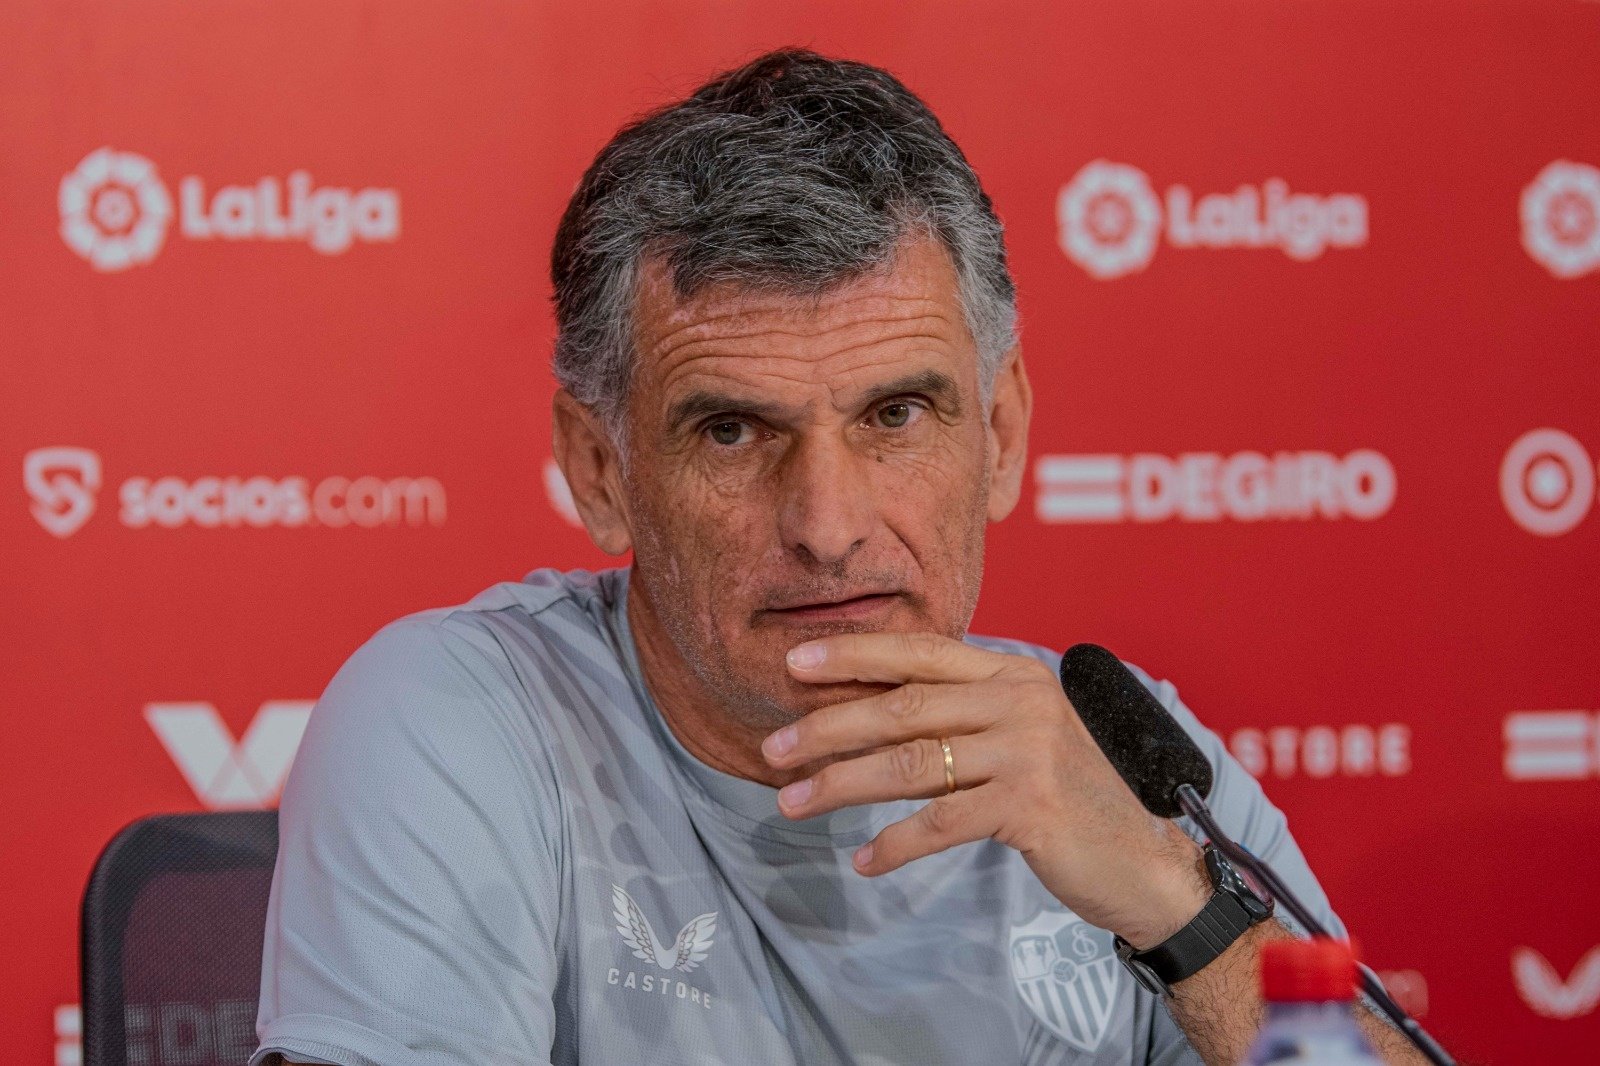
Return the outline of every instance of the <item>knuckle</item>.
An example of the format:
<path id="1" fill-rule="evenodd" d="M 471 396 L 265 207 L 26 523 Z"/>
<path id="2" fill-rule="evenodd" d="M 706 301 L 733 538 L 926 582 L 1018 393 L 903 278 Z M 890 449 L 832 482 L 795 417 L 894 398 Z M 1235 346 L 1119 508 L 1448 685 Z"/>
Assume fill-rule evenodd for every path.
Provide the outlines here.
<path id="1" fill-rule="evenodd" d="M 917 718 L 925 708 L 926 700 L 926 691 L 919 686 L 911 685 L 904 685 L 885 694 L 885 707 L 890 717 L 895 720 L 905 722 Z"/>
<path id="2" fill-rule="evenodd" d="M 910 654 L 920 665 L 930 665 L 941 659 L 945 652 L 945 645 L 941 639 L 933 634 L 922 632 L 907 633 L 907 640 Z"/>
<path id="3" fill-rule="evenodd" d="M 891 761 L 895 774 L 903 784 L 917 784 L 924 780 L 930 767 L 931 758 L 928 741 L 910 741 L 898 745 L 892 750 Z"/>
<path id="4" fill-rule="evenodd" d="M 937 837 L 943 837 L 955 833 L 959 828 L 962 817 L 960 807 L 949 797 L 938 797 L 922 807 L 921 816 L 925 830 Z"/>

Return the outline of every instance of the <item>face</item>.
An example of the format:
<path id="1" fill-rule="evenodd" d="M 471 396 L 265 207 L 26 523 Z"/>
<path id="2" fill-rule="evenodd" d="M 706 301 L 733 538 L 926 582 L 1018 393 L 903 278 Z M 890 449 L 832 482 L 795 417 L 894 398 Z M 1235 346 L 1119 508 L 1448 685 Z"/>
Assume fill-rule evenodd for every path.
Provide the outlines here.
<path id="1" fill-rule="evenodd" d="M 1027 385 L 1013 352 L 986 408 L 980 394 L 977 349 L 963 319 L 954 268 L 942 245 L 924 240 L 904 245 L 888 269 L 810 298 L 714 286 L 680 302 L 659 263 L 645 269 L 637 314 L 638 350 L 629 399 L 626 464 L 605 457 L 606 442 L 563 449 L 575 499 L 602 548 L 635 552 L 630 608 L 639 643 L 669 649 L 688 689 L 700 691 L 750 727 L 765 729 L 871 689 L 800 684 L 783 668 L 786 651 L 809 638 L 846 631 L 927 631 L 959 638 L 970 621 L 981 582 L 985 523 L 1008 512 L 1017 498 L 1027 417 Z"/>

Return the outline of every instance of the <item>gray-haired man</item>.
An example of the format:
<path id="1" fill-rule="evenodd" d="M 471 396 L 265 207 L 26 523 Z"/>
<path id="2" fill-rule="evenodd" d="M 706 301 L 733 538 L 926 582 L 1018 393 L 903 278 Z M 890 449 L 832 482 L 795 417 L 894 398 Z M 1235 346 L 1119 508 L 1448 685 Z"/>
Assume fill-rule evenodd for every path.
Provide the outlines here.
<path id="1" fill-rule="evenodd" d="M 1162 999 L 1138 986 L 1112 952 L 1113 935 L 1145 952 L 1182 933 L 1214 899 L 1213 878 L 1187 829 L 1147 814 L 1096 748 L 1054 679 L 1055 655 L 1038 647 L 965 635 L 979 592 L 986 524 L 1006 517 L 1020 495 L 1030 405 L 1000 224 L 970 167 L 925 106 L 886 72 L 791 50 L 762 57 L 619 133 L 588 169 L 556 237 L 555 451 L 592 540 L 634 565 L 596 575 L 547 571 L 385 627 L 339 671 L 315 712 L 283 798 L 281 850 L 266 934 L 257 1064 L 274 1057 L 340 1066 L 545 1063 L 1116 1063 L 1238 1060 L 1260 1015 L 1253 966 L 1262 941 L 1287 934 L 1274 920 L 1248 927 Z M 1165 684 L 1149 684 L 1213 761 L 1218 817 L 1335 923 L 1280 814 Z"/>

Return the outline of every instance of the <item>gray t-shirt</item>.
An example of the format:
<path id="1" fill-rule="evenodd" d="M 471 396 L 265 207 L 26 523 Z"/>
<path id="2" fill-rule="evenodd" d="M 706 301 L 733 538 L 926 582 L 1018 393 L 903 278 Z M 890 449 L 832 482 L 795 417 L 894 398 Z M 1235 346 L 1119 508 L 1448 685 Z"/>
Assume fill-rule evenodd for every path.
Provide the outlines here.
<path id="1" fill-rule="evenodd" d="M 1111 934 L 1087 925 L 1049 895 L 1016 852 L 990 840 L 963 845 L 870 880 L 851 869 L 851 851 L 921 804 L 915 800 L 856 808 L 793 823 L 778 814 L 774 789 L 710 769 L 676 742 L 644 686 L 625 614 L 627 571 L 536 571 L 521 582 L 496 585 L 462 606 L 417 613 L 385 627 L 344 664 L 316 706 L 282 797 L 280 849 L 265 934 L 256 1066 L 280 1052 L 291 1060 L 354 1066 L 666 1063 L 767 1064 L 1168 1063 L 1198 1061 L 1159 1000 L 1137 987 L 1112 954 Z M 1165 684 L 1141 678 L 1200 744 L 1217 773 L 1211 802 L 1222 825 L 1275 866 L 1327 923 L 1339 927 L 1277 808 Z M 1057 654 L 1020 642 L 971 637 L 973 644 L 1057 663 Z"/>

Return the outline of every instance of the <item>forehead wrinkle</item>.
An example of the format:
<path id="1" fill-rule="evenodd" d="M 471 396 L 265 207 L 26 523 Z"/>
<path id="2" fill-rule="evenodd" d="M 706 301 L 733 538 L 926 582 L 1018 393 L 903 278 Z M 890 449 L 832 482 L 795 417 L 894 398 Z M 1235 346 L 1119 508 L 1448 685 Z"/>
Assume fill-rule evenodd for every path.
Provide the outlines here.
<path id="1" fill-rule="evenodd" d="M 912 328 L 887 337 L 880 336 L 833 351 L 820 359 L 785 352 L 763 353 L 720 352 L 686 353 L 666 369 L 660 384 L 665 398 L 687 389 L 698 387 L 708 392 L 731 393 L 747 390 L 758 393 L 779 391 L 792 386 L 827 388 L 831 406 L 840 411 L 849 409 L 843 394 L 856 389 L 856 382 L 865 370 L 880 378 L 907 376 L 893 371 L 915 360 L 913 369 L 929 367 L 926 357 L 933 354 L 935 363 L 949 363 L 948 337 Z M 717 383 L 709 386 L 693 384 L 703 374 Z M 895 345 L 892 351 L 882 352 L 883 345 Z M 773 383 L 763 388 L 762 378 Z M 914 342 L 909 348 L 899 343 Z"/>
<path id="2" fill-rule="evenodd" d="M 700 347 L 746 349 L 753 339 L 782 339 L 798 342 L 801 348 L 812 349 L 825 346 L 831 336 L 862 331 L 880 331 L 886 326 L 917 322 L 926 324 L 927 336 L 948 342 L 955 339 L 954 322 L 937 300 L 917 298 L 898 301 L 912 306 L 900 308 L 868 307 L 848 316 L 819 316 L 800 314 L 767 315 L 737 311 L 697 320 L 670 329 L 649 340 L 646 350 L 658 364 L 669 360 L 683 350 Z M 880 338 L 884 340 L 898 339 L 900 334 L 894 333 Z M 869 339 L 847 345 L 852 347 L 873 342 Z"/>

